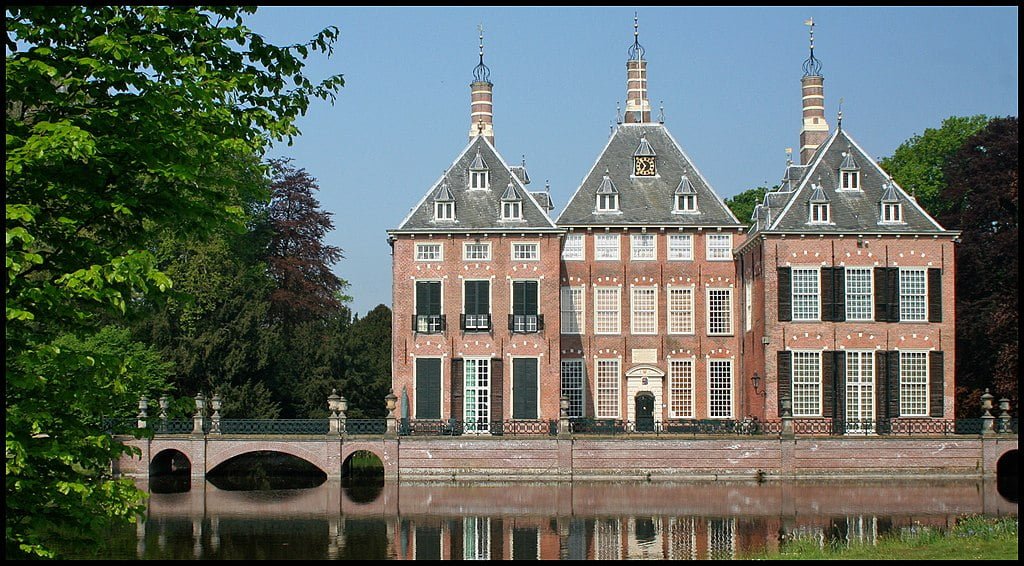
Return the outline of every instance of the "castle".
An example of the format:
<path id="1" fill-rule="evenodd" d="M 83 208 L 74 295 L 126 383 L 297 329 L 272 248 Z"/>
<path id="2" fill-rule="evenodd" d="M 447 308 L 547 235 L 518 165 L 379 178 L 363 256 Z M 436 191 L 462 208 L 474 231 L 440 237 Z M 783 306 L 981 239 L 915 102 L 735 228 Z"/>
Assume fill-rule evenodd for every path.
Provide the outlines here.
<path id="1" fill-rule="evenodd" d="M 634 21 L 634 41 L 628 52 L 626 112 L 581 184 L 557 217 L 549 192 L 532 190 L 525 165 L 509 164 L 494 146 L 491 72 L 483 61 L 483 37 L 471 87 L 469 142 L 396 229 L 388 230 L 393 256 L 393 386 L 402 419 L 461 423 L 463 434 L 496 434 L 495 423 L 557 420 L 564 404 L 570 418 L 623 421 L 639 432 L 685 420 L 772 421 L 786 415 L 798 421 L 822 422 L 841 434 L 864 434 L 902 420 L 954 417 L 954 244 L 958 233 L 941 227 L 877 165 L 842 125 L 841 113 L 834 129 L 825 121 L 823 76 L 811 42 L 801 81 L 803 112 L 798 164 L 790 161 L 779 185 L 755 208 L 749 229 L 730 211 L 662 121 L 653 121 L 647 89 L 647 63 Z"/>

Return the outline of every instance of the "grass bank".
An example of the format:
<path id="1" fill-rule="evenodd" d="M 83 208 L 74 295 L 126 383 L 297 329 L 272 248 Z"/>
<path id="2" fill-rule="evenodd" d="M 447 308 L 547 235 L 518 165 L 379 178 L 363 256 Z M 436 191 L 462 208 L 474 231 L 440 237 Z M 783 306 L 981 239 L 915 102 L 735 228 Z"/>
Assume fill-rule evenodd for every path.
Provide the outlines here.
<path id="1" fill-rule="evenodd" d="M 905 560 L 976 560 L 980 559 L 1013 560 L 1018 559 L 1018 521 L 1017 517 L 999 518 L 976 516 L 961 517 L 952 529 L 945 530 L 932 527 L 922 527 L 881 536 L 876 544 L 860 543 L 838 546 L 822 545 L 819 539 L 806 537 L 787 541 L 778 552 L 771 552 L 754 555 L 748 558 L 777 560 L 782 559 Z"/>

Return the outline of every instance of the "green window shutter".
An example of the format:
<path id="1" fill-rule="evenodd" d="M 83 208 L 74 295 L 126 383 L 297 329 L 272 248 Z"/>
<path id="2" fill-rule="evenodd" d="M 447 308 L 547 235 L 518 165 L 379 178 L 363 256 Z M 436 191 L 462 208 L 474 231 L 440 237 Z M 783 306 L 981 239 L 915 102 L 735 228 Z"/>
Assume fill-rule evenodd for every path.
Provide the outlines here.
<path id="1" fill-rule="evenodd" d="M 826 418 L 831 418 L 835 416 L 834 406 L 835 394 L 834 352 L 830 351 L 823 351 L 821 354 L 821 374 L 822 378 L 821 382 L 822 392 L 822 416 Z"/>
<path id="2" fill-rule="evenodd" d="M 513 281 L 513 315 L 534 315 L 538 314 L 538 282 L 534 281 Z"/>
<path id="3" fill-rule="evenodd" d="M 537 400 L 538 384 L 538 360 L 529 358 L 513 358 L 513 411 L 512 418 L 517 419 L 538 419 Z"/>
<path id="4" fill-rule="evenodd" d="M 887 272 L 887 268 L 879 267 L 874 268 L 874 280 L 875 320 L 879 322 L 885 322 L 889 321 L 888 316 L 889 311 L 888 306 L 889 295 L 887 287 L 888 281 Z"/>
<path id="5" fill-rule="evenodd" d="M 416 315 L 441 315 L 441 283 L 437 281 L 418 281 L 416 284 Z"/>
<path id="6" fill-rule="evenodd" d="M 788 351 L 779 351 L 777 356 L 778 388 L 778 398 L 779 404 L 778 409 L 780 417 L 783 414 L 782 401 L 787 400 L 792 401 L 792 352 Z M 789 409 L 792 411 L 792 404 Z"/>
<path id="7" fill-rule="evenodd" d="M 845 321 L 845 298 L 846 294 L 845 281 L 845 267 L 834 267 L 832 271 L 833 279 L 834 307 L 832 320 L 839 322 Z"/>
<path id="8" fill-rule="evenodd" d="M 531 315 L 535 315 L 539 313 L 538 308 L 539 296 L 538 298 L 539 284 L 537 281 L 527 281 L 525 287 L 526 291 L 525 306 L 526 310 L 524 314 Z"/>
<path id="9" fill-rule="evenodd" d="M 464 281 L 464 314 L 479 314 L 476 312 L 477 304 L 478 289 L 476 285 L 477 281 Z"/>
<path id="10" fill-rule="evenodd" d="M 928 297 L 928 322 L 942 322 L 942 298 L 941 269 L 935 268 L 929 268 L 927 271 Z"/>
<path id="11" fill-rule="evenodd" d="M 895 418 L 900 416 L 900 363 L 898 351 L 891 351 L 886 353 L 888 358 L 887 364 L 888 380 L 888 413 L 890 418 Z"/>
<path id="12" fill-rule="evenodd" d="M 930 417 L 944 417 L 944 354 L 940 351 L 933 351 L 929 353 L 929 397 Z"/>
<path id="13" fill-rule="evenodd" d="M 464 310 L 465 314 L 476 315 L 485 315 L 490 313 L 489 306 L 489 281 L 465 281 L 465 287 Z"/>
<path id="14" fill-rule="evenodd" d="M 792 321 L 792 300 L 791 277 L 791 268 L 787 267 L 780 267 L 778 270 L 778 317 L 779 321 Z"/>
<path id="15" fill-rule="evenodd" d="M 503 399 L 503 360 L 500 358 L 495 358 L 491 360 L 491 402 L 490 407 L 491 421 L 499 423 L 503 422 L 505 413 Z M 502 433 L 502 426 L 499 424 L 491 433 Z"/>
<path id="16" fill-rule="evenodd" d="M 416 408 L 415 419 L 441 419 L 441 358 L 417 358 L 416 363 Z"/>
<path id="17" fill-rule="evenodd" d="M 450 416 L 457 421 L 462 421 L 464 416 L 463 408 L 464 394 L 464 359 L 452 359 L 451 364 Z"/>

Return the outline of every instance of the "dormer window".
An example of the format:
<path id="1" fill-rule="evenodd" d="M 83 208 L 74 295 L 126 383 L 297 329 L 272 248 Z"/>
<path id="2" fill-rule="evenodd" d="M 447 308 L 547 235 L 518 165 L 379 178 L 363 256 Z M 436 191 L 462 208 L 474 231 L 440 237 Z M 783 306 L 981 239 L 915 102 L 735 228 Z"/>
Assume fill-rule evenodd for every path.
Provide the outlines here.
<path id="1" fill-rule="evenodd" d="M 656 175 L 656 154 L 646 138 L 646 136 L 643 136 L 633 156 L 634 160 L 634 176 L 639 177 L 652 177 Z"/>
<path id="2" fill-rule="evenodd" d="M 489 189 L 489 170 L 478 150 L 474 159 L 470 165 L 469 170 L 470 189 Z"/>
<path id="3" fill-rule="evenodd" d="M 830 205 L 827 203 L 812 203 L 809 222 L 816 224 L 826 224 L 830 222 Z"/>
<path id="4" fill-rule="evenodd" d="M 686 175 L 683 175 L 679 184 L 674 193 L 674 206 L 673 213 L 697 213 L 697 194 L 692 184 Z"/>
<path id="5" fill-rule="evenodd" d="M 609 172 L 606 168 L 606 170 L 601 183 L 596 193 L 596 203 L 595 208 L 597 212 L 619 212 L 618 192 L 610 178 Z"/>
<path id="6" fill-rule="evenodd" d="M 522 199 L 511 178 L 506 188 L 501 197 L 501 220 L 522 220 Z"/>
<path id="7" fill-rule="evenodd" d="M 880 223 L 903 223 L 902 212 L 902 205 L 897 194 L 894 183 L 890 180 L 883 185 L 884 191 L 880 203 Z"/>
<path id="8" fill-rule="evenodd" d="M 435 214 L 434 221 L 448 221 L 450 222 L 455 220 L 455 202 L 435 202 Z"/>
<path id="9" fill-rule="evenodd" d="M 840 166 L 839 175 L 839 186 L 840 190 L 861 190 L 860 177 L 860 168 L 852 154 L 852 148 L 848 148 L 847 152 L 844 152 L 844 158 Z"/>

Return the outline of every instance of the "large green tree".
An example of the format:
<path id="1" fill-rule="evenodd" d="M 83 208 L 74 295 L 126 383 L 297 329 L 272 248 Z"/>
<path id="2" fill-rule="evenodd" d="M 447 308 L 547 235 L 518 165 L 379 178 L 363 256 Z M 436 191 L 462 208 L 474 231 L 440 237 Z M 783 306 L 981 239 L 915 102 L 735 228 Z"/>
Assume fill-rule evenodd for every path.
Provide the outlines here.
<path id="1" fill-rule="evenodd" d="M 993 394 L 1010 398 L 1012 407 L 1018 407 L 1019 349 L 1019 153 L 1018 118 L 994 118 L 980 131 L 967 139 L 960 149 L 950 156 L 943 170 L 948 185 L 942 194 L 944 212 L 937 218 L 945 227 L 962 231 L 957 253 L 956 292 L 958 414 L 964 418 L 978 415 L 979 397 L 985 388 L 991 388 Z"/>
<path id="2" fill-rule="evenodd" d="M 944 120 L 939 128 L 927 128 L 921 135 L 915 135 L 899 146 L 890 157 L 881 159 L 880 164 L 904 190 L 915 196 L 919 204 L 934 217 L 942 214 L 947 211 L 947 200 L 942 193 L 948 185 L 947 177 L 944 168 L 951 157 L 958 152 L 968 138 L 982 129 L 989 122 L 989 117 L 981 115 L 966 117 L 953 116 Z"/>
<path id="3" fill-rule="evenodd" d="M 294 123 L 314 98 L 332 99 L 343 83 L 339 75 L 314 84 L 304 73 L 304 60 L 311 51 L 331 53 L 338 30 L 328 27 L 305 44 L 280 47 L 269 43 L 243 25 L 243 16 L 254 8 L 17 6 L 6 8 L 7 52 L 5 71 L 6 189 L 6 354 L 5 358 L 6 556 L 53 555 L 46 541 L 54 532 L 97 536 L 112 519 L 134 517 L 141 495 L 130 483 L 108 478 L 109 462 L 125 450 L 100 428 L 100 416 L 117 412 L 121 398 L 152 390 L 151 374 L 135 371 L 122 357 L 91 354 L 86 348 L 62 346 L 68 335 L 76 336 L 75 345 L 87 344 L 97 328 L 146 303 L 142 298 L 170 287 L 172 281 L 157 268 L 153 252 L 159 235 L 170 228 L 181 234 L 199 234 L 244 219 L 238 189 L 254 177 L 260 159 L 270 144 L 299 134 Z"/>
<path id="4" fill-rule="evenodd" d="M 737 218 L 741 222 L 749 226 L 752 224 L 752 215 L 755 207 L 763 202 L 765 194 L 770 190 L 774 190 L 777 186 L 772 189 L 762 186 L 744 191 L 732 197 L 725 199 L 725 203 Z"/>

